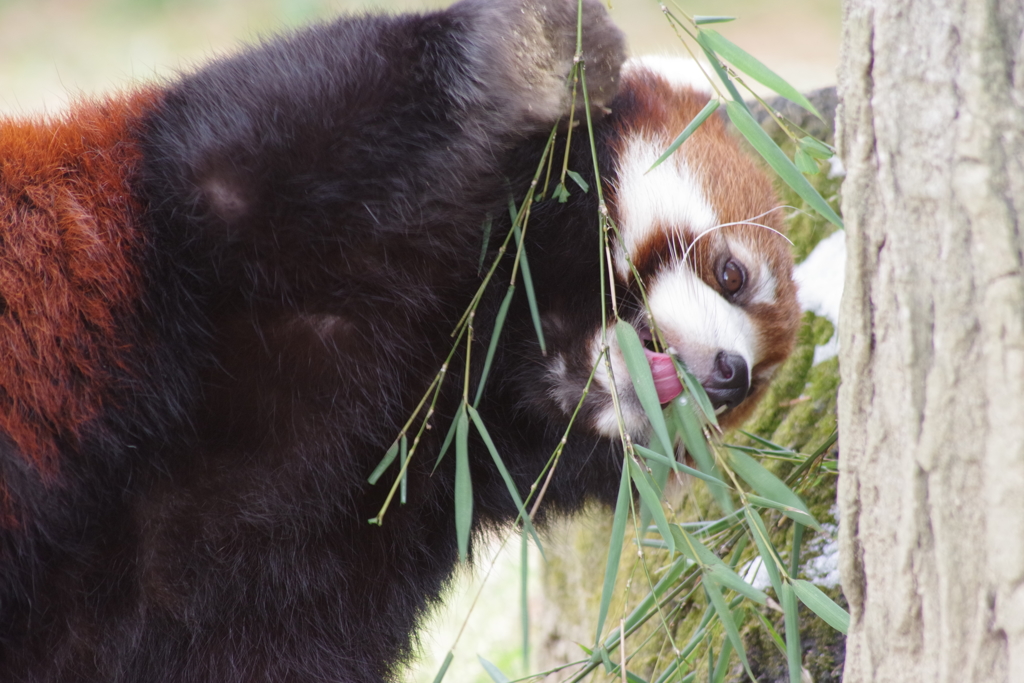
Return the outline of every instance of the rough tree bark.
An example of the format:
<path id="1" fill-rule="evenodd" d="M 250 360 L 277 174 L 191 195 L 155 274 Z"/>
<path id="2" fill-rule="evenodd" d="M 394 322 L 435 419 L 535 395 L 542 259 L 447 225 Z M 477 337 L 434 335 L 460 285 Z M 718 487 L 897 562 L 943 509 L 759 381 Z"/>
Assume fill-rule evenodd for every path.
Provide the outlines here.
<path id="1" fill-rule="evenodd" d="M 1019 0 L 845 0 L 840 77 L 839 149 L 848 169 L 843 205 L 849 258 L 841 321 L 840 460 L 841 553 L 844 588 L 852 613 L 844 681 L 998 682 L 1024 680 L 1024 224 L 1024 4 Z"/>

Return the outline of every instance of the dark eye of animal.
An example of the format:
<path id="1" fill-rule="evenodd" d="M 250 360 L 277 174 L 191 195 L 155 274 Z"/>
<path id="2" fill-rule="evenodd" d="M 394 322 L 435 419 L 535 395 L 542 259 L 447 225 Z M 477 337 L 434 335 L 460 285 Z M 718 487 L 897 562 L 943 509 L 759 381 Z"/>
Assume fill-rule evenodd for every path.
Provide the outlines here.
<path id="1" fill-rule="evenodd" d="M 737 295 L 743 287 L 746 281 L 746 273 L 742 265 L 730 258 L 723 264 L 718 275 L 719 284 L 726 293 L 731 296 Z"/>

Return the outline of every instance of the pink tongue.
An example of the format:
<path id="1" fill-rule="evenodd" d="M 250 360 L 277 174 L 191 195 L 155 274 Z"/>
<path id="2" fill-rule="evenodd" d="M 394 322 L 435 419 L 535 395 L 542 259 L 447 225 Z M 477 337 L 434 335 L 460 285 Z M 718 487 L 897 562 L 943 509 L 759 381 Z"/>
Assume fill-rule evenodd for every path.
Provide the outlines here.
<path id="1" fill-rule="evenodd" d="M 667 354 L 654 352 L 644 349 L 653 377 L 660 404 L 664 404 L 670 401 L 681 393 L 683 388 L 678 379 L 671 357 Z"/>

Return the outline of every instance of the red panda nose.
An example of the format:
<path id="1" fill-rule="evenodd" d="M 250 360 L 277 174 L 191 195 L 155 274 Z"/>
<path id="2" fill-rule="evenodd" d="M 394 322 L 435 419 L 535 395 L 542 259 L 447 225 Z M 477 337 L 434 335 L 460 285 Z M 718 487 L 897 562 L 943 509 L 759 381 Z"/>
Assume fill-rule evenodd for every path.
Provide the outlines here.
<path id="1" fill-rule="evenodd" d="M 745 359 L 739 355 L 721 351 L 716 355 L 712 376 L 704 383 L 704 387 L 713 405 L 716 409 L 723 406 L 729 409 L 733 408 L 740 404 L 748 395 L 750 384 L 749 370 Z"/>

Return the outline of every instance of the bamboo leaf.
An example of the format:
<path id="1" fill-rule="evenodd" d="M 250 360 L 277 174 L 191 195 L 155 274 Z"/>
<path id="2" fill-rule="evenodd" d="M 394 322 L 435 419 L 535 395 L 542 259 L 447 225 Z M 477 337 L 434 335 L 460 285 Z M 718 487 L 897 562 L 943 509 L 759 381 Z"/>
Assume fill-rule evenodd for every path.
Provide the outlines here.
<path id="1" fill-rule="evenodd" d="M 407 500 L 408 472 L 406 468 L 406 463 L 408 455 L 408 443 L 407 436 L 403 435 L 400 440 L 399 464 L 401 476 L 400 489 L 400 504 L 405 504 Z"/>
<path id="2" fill-rule="evenodd" d="M 686 523 L 679 525 L 685 529 L 691 530 L 704 536 L 709 536 L 720 533 L 725 530 L 734 528 L 740 523 L 740 519 L 744 510 L 740 509 L 714 521 Z"/>
<path id="3" fill-rule="evenodd" d="M 762 591 L 752 586 L 725 564 L 721 563 L 715 565 L 709 569 L 706 575 L 722 588 L 727 588 L 733 590 L 758 603 L 763 605 L 767 604 L 767 595 Z"/>
<path id="4" fill-rule="evenodd" d="M 651 514 L 660 533 L 668 545 L 670 553 L 675 553 L 675 542 L 671 529 L 665 516 L 658 491 L 643 470 L 633 458 L 627 456 L 626 461 L 630 470 L 631 477 L 641 497 Z"/>
<path id="5" fill-rule="evenodd" d="M 595 643 L 600 644 L 601 640 L 601 635 L 614 590 L 618 571 L 628 514 L 631 501 L 631 487 L 628 467 L 624 461 L 622 471 L 617 502 L 614 514 L 611 538 L 609 542 L 609 549 L 598 617 L 597 632 Z"/>
<path id="6" fill-rule="evenodd" d="M 705 575 L 719 585 L 733 590 L 762 605 L 767 604 L 767 595 L 742 579 L 734 570 L 696 538 L 677 525 L 673 525 L 671 529 L 676 538 L 676 547 L 685 555 L 699 564 Z"/>
<path id="7" fill-rule="evenodd" d="M 510 683 L 510 679 L 500 671 L 500 669 L 486 659 L 479 655 L 478 656 L 478 660 L 494 683 Z"/>
<path id="8" fill-rule="evenodd" d="M 809 459 L 814 459 L 830 448 L 838 439 L 838 433 L 836 429 L 833 429 L 832 433 L 823 441 L 823 443 L 810 454 Z"/>
<path id="9" fill-rule="evenodd" d="M 672 404 L 675 415 L 681 430 L 681 437 L 688 453 L 694 458 L 701 470 L 708 474 L 717 475 L 717 469 L 711 452 L 692 404 L 688 397 L 682 396 L 673 400 Z"/>
<path id="10" fill-rule="evenodd" d="M 835 150 L 831 147 L 823 142 L 811 136 L 805 136 L 799 140 L 799 147 L 805 151 L 809 155 L 814 158 L 826 160 L 835 155 Z"/>
<path id="11" fill-rule="evenodd" d="M 694 565 L 693 561 L 684 555 L 680 555 L 673 563 L 654 587 L 629 615 L 624 622 L 624 627 L 627 632 L 639 623 L 651 610 L 655 604 L 668 589 L 675 584 L 683 572 Z M 617 643 L 617 638 L 614 642 L 610 636 L 605 642 L 604 648 L 614 647 Z"/>
<path id="12" fill-rule="evenodd" d="M 747 105 L 743 101 L 743 99 L 729 75 L 722 66 L 720 58 L 711 50 L 703 46 L 701 46 L 713 69 L 726 88 L 733 100 L 739 103 L 742 108 L 747 109 Z"/>
<path id="13" fill-rule="evenodd" d="M 716 613 L 726 632 L 729 641 L 737 653 L 750 679 L 755 680 L 750 668 L 742 641 L 734 617 L 719 588 L 714 582 L 704 582 L 705 591 Z"/>
<path id="14" fill-rule="evenodd" d="M 669 158 L 692 134 L 720 105 L 720 100 L 716 98 L 710 100 L 705 106 L 684 129 L 670 145 L 665 151 L 652 165 L 644 174 L 648 173 Z"/>
<path id="15" fill-rule="evenodd" d="M 754 494 L 747 494 L 746 498 L 749 503 L 761 507 L 778 510 L 788 517 L 802 525 L 815 527 L 817 524 L 815 519 L 806 513 L 800 510 Z"/>
<path id="16" fill-rule="evenodd" d="M 469 542 L 472 524 L 473 502 L 472 484 L 468 456 L 468 433 L 469 429 L 467 412 L 464 407 L 458 418 L 455 439 L 456 465 L 455 476 L 455 519 L 460 561 L 466 561 L 468 557 Z"/>
<path id="17" fill-rule="evenodd" d="M 762 496 L 775 504 L 767 506 L 778 509 L 788 516 L 802 523 L 820 530 L 820 526 L 810 513 L 805 502 L 779 479 L 746 453 L 736 449 L 728 449 L 730 455 L 729 460 L 734 472 L 750 485 Z"/>
<path id="18" fill-rule="evenodd" d="M 703 387 L 697 379 L 687 367 L 673 356 L 673 361 L 677 372 L 690 395 L 696 402 L 702 413 L 706 421 L 713 426 L 718 427 L 717 417 L 713 407 Z"/>
<path id="19" fill-rule="evenodd" d="M 396 458 L 399 451 L 399 440 L 397 440 L 389 447 L 384 456 L 370 475 L 367 482 L 374 486 L 382 475 Z"/>
<path id="20" fill-rule="evenodd" d="M 732 651 L 731 641 L 727 638 L 722 644 L 714 669 L 712 677 L 712 683 L 723 683 L 725 677 L 730 667 L 728 666 Z M 742 623 L 742 618 L 739 622 Z"/>
<path id="21" fill-rule="evenodd" d="M 816 586 L 807 581 L 798 579 L 792 582 L 794 592 L 804 604 L 831 626 L 845 635 L 849 632 L 850 616 L 848 612 L 837 604 Z"/>
<path id="22" fill-rule="evenodd" d="M 777 74 L 744 50 L 730 41 L 713 29 L 700 29 L 697 38 L 701 46 L 716 53 L 738 69 L 785 98 L 810 112 L 824 122 L 822 116 L 807 98 Z"/>
<path id="23" fill-rule="evenodd" d="M 701 25 L 730 22 L 736 19 L 735 17 L 729 16 L 714 16 L 694 15 L 693 18 L 695 24 L 699 26 Z"/>
<path id="24" fill-rule="evenodd" d="M 456 415 L 450 425 L 438 454 L 433 470 L 435 472 L 453 441 L 460 416 L 464 410 L 464 406 L 460 405 Z"/>
<path id="25" fill-rule="evenodd" d="M 784 613 L 786 640 L 786 653 L 791 683 L 802 683 L 802 661 L 803 651 L 800 640 L 800 633 L 799 614 L 792 585 L 789 581 L 783 584 L 782 604 Z M 799 567 L 800 550 L 805 526 L 799 523 L 794 525 L 793 542 L 790 560 L 790 575 L 795 577 Z"/>
<path id="26" fill-rule="evenodd" d="M 482 270 L 486 258 L 487 250 L 489 245 L 493 221 L 492 216 L 488 213 L 482 225 L 482 243 L 478 266 L 478 275 Z"/>
<path id="27" fill-rule="evenodd" d="M 784 656 L 786 656 L 786 645 L 782 638 L 777 631 L 764 615 L 759 611 L 754 611 L 754 613 L 759 619 L 780 652 Z"/>
<path id="28" fill-rule="evenodd" d="M 789 577 L 795 577 L 798 575 L 800 566 L 800 556 L 803 534 L 806 527 L 802 524 L 798 523 L 793 525 L 793 536 L 792 547 L 790 557 Z"/>
<path id="29" fill-rule="evenodd" d="M 816 174 L 821 170 L 816 161 L 803 149 L 798 147 L 795 151 L 794 158 L 794 162 L 797 169 L 806 175 L 811 175 Z"/>
<path id="30" fill-rule="evenodd" d="M 502 459 L 484 423 L 477 410 L 470 406 L 466 409 L 491 456 L 505 483 L 510 496 L 515 504 L 524 527 L 530 534 L 543 555 L 543 547 L 535 531 L 530 518 L 515 484 Z"/>
<path id="31" fill-rule="evenodd" d="M 650 422 L 655 435 L 661 444 L 662 452 L 667 455 L 673 453 L 672 443 L 662 411 L 651 370 L 638 335 L 632 325 L 620 319 L 616 324 L 615 331 L 619 348 L 624 358 L 636 394 Z"/>
<path id="32" fill-rule="evenodd" d="M 811 453 L 799 467 L 789 473 L 786 480 L 791 482 L 796 481 L 806 472 L 810 469 L 815 462 L 818 462 L 818 458 L 836 442 L 838 436 L 837 430 L 833 430 L 831 434 Z M 820 466 L 826 466 L 823 461 Z"/>
<path id="33" fill-rule="evenodd" d="M 566 173 L 585 193 L 589 191 L 589 184 L 584 180 L 580 174 L 574 171 L 566 169 Z"/>
<path id="34" fill-rule="evenodd" d="M 526 253 L 525 246 L 520 246 L 522 239 L 522 231 L 516 222 L 513 226 L 514 235 L 520 256 L 520 270 L 526 290 L 526 293 L 535 330 L 542 355 L 546 355 L 546 346 L 534 289 Z"/>
<path id="35" fill-rule="evenodd" d="M 557 199 L 559 203 L 565 203 L 569 199 L 570 195 L 567 189 L 563 183 L 559 183 L 554 189 L 552 193 L 552 198 Z"/>
<path id="36" fill-rule="evenodd" d="M 666 456 L 662 459 L 658 460 L 651 460 L 646 462 L 650 480 L 653 484 L 655 490 L 660 498 L 665 490 L 670 470 L 676 469 L 676 461 L 674 457 Z M 651 520 L 651 511 L 647 509 L 647 504 L 641 500 L 641 526 L 644 527 L 648 526 Z M 635 448 L 636 444 L 632 444 Z"/>
<path id="37" fill-rule="evenodd" d="M 796 452 L 782 446 L 751 432 L 741 429 L 740 432 L 744 435 L 761 444 L 769 450 L 776 451 L 793 455 L 797 455 Z"/>
<path id="38" fill-rule="evenodd" d="M 675 683 L 691 683 L 694 681 L 696 672 L 692 672 L 684 677 L 680 678 L 678 672 L 680 666 L 684 666 L 683 671 L 686 671 L 685 662 L 682 658 L 677 656 L 661 673 L 655 683 L 667 683 L 672 680 Z"/>
<path id="39" fill-rule="evenodd" d="M 646 680 L 626 669 L 625 674 L 627 683 L 648 683 Z M 607 672 L 611 676 L 617 678 L 621 677 L 622 665 L 620 664 L 612 664 L 609 657 L 608 662 L 613 667 Z"/>
<path id="40" fill-rule="evenodd" d="M 650 462 L 654 462 L 671 468 L 674 465 L 680 465 L 677 461 L 661 453 L 637 444 L 633 444 L 634 450 Z"/>
<path id="41" fill-rule="evenodd" d="M 515 285 L 510 285 L 500 306 L 496 317 L 487 352 L 483 369 L 480 376 L 476 394 L 472 406 L 477 407 L 482 396 L 483 391 L 493 360 L 510 304 L 514 295 Z"/>
<path id="42" fill-rule="evenodd" d="M 634 449 L 646 459 L 656 461 L 673 468 L 680 472 L 687 474 L 694 477 L 717 485 L 726 486 L 726 484 L 721 480 L 678 462 L 661 454 L 639 445 L 634 445 Z"/>
<path id="43" fill-rule="evenodd" d="M 680 436 L 687 451 L 691 455 L 701 471 L 715 479 L 722 479 L 701 428 L 700 422 L 693 408 L 692 403 L 685 395 L 672 400 L 672 408 L 680 427 Z M 725 486 L 712 483 L 708 483 L 708 487 L 716 501 L 723 511 L 727 513 L 734 511 L 733 503 Z"/>
<path id="44" fill-rule="evenodd" d="M 684 673 L 692 660 L 688 659 L 696 648 L 705 640 L 710 622 L 714 615 L 714 607 L 709 604 L 696 628 L 692 630 L 689 641 L 681 649 L 672 663 L 666 669 L 658 679 L 656 683 L 692 683 L 696 675 L 696 670 L 691 671 L 679 680 L 677 673 L 682 666 Z"/>
<path id="45" fill-rule="evenodd" d="M 776 591 L 776 595 L 781 596 L 782 583 L 777 562 L 777 553 L 772 545 L 766 529 L 760 517 L 755 510 L 747 506 L 744 510 L 750 532 L 753 537 L 773 587 Z"/>
<path id="46" fill-rule="evenodd" d="M 802 653 L 800 644 L 799 617 L 796 600 L 792 586 L 788 583 L 783 583 L 780 599 L 784 613 L 786 648 L 788 666 L 790 679 L 790 683 L 801 683 Z"/>
<path id="47" fill-rule="evenodd" d="M 525 529 L 521 532 L 520 574 L 520 620 L 522 644 L 522 653 L 524 670 L 529 668 L 530 650 L 530 642 L 529 635 L 530 629 L 529 606 L 529 537 Z"/>
<path id="48" fill-rule="evenodd" d="M 445 675 L 453 660 L 454 655 L 453 651 L 449 651 L 446 656 L 433 682 L 434 683 L 441 683 Z"/>
<path id="49" fill-rule="evenodd" d="M 788 185 L 815 210 L 832 223 L 842 228 L 844 223 L 835 212 L 803 176 L 786 155 L 752 117 L 744 105 L 735 101 L 728 101 L 726 105 L 726 111 L 731 121 L 757 151 Z"/>

